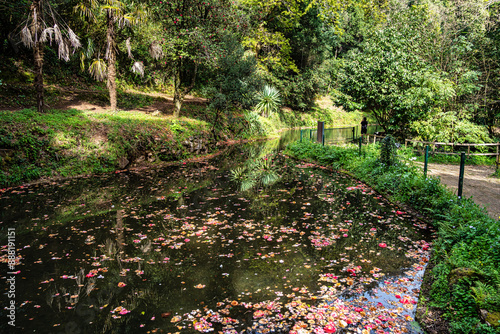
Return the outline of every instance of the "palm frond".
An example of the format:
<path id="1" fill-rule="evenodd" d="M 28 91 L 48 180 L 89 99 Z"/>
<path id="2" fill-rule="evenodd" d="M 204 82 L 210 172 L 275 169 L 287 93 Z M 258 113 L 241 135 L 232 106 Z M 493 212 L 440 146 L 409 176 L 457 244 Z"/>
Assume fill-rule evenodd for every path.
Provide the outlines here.
<path id="1" fill-rule="evenodd" d="M 131 59 L 133 59 L 133 56 L 131 50 L 131 45 L 130 41 L 131 39 L 130 37 L 126 39 L 125 44 L 127 49 L 128 57 Z"/>
<path id="2" fill-rule="evenodd" d="M 149 52 L 152 58 L 156 60 L 162 58 L 164 55 L 163 50 L 160 44 L 156 41 L 153 41 L 149 48 Z"/>
<path id="3" fill-rule="evenodd" d="M 95 22 L 96 21 L 96 17 L 94 13 L 94 10 L 97 6 L 97 1 L 95 0 L 91 0 L 89 4 L 80 3 L 73 8 L 73 9 L 75 13 L 79 13 L 82 18 L 86 18 L 90 20 Z"/>
<path id="4" fill-rule="evenodd" d="M 31 33 L 27 26 L 25 26 L 21 31 L 21 38 L 22 42 L 26 47 L 31 48 L 35 45 L 34 44 Z"/>
<path id="5" fill-rule="evenodd" d="M 69 49 L 68 44 L 63 41 L 58 45 L 58 55 L 59 59 L 62 59 L 66 61 L 69 61 Z"/>
<path id="6" fill-rule="evenodd" d="M 149 14 L 147 8 L 144 4 L 141 4 L 135 8 L 133 13 L 131 14 L 136 18 L 136 22 L 137 24 L 146 21 Z"/>
<path id="7" fill-rule="evenodd" d="M 261 182 L 263 186 L 268 186 L 273 184 L 277 181 L 279 180 L 279 176 L 276 172 L 272 171 L 268 171 L 270 172 L 263 173 L 261 177 Z"/>
<path id="8" fill-rule="evenodd" d="M 44 29 L 41 35 L 40 40 L 41 42 L 46 43 L 48 40 L 50 45 L 52 44 L 52 43 L 54 31 L 52 27 L 47 27 L 49 28 Z"/>
<path id="9" fill-rule="evenodd" d="M 144 66 L 143 62 L 135 61 L 131 69 L 132 72 L 141 76 L 142 78 L 144 75 Z"/>
<path id="10" fill-rule="evenodd" d="M 231 180 L 235 181 L 239 181 L 243 180 L 246 169 L 245 167 L 238 167 L 236 168 L 231 170 Z"/>
<path id="11" fill-rule="evenodd" d="M 63 39 L 62 34 L 58 25 L 56 23 L 53 28 L 54 32 L 54 38 L 57 44 L 59 45 L 64 43 Z"/>
<path id="12" fill-rule="evenodd" d="M 89 68 L 89 72 L 93 78 L 99 81 L 104 81 L 107 77 L 107 66 L 104 60 L 99 58 L 100 59 L 95 59 L 92 63 Z"/>
<path id="13" fill-rule="evenodd" d="M 81 44 L 78 36 L 69 28 L 68 29 L 68 37 L 71 44 L 74 50 L 81 47 Z"/>
<path id="14" fill-rule="evenodd" d="M 252 189 L 256 184 L 257 183 L 255 179 L 244 179 L 241 184 L 240 187 L 240 191 L 246 191 Z"/>

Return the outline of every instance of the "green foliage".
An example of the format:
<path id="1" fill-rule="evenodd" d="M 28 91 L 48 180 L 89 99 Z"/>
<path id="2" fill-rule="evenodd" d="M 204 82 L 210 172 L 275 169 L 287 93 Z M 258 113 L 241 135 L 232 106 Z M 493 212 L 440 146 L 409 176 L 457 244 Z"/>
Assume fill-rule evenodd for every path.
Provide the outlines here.
<path id="1" fill-rule="evenodd" d="M 411 124 L 411 130 L 415 135 L 414 140 L 431 141 L 453 143 L 486 143 L 491 142 L 486 128 L 475 124 L 466 119 L 459 118 L 455 112 L 439 112 L 434 114 L 430 114 L 426 117 L 416 121 Z"/>
<path id="2" fill-rule="evenodd" d="M 228 34 L 223 37 L 222 43 L 225 50 L 227 50 L 227 56 L 218 58 L 217 67 L 204 67 L 198 81 L 198 86 L 201 94 L 210 100 L 210 109 L 217 110 L 225 110 L 233 108 L 250 108 L 254 103 L 254 96 L 261 83 L 261 79 L 257 72 L 257 63 L 255 57 L 250 53 L 245 51 L 239 42 L 234 36 Z"/>
<path id="3" fill-rule="evenodd" d="M 380 160 L 383 164 L 387 166 L 391 166 L 395 164 L 397 160 L 396 157 L 396 153 L 397 149 L 396 144 L 394 139 L 391 135 L 387 135 L 381 142 L 380 151 Z"/>
<path id="4" fill-rule="evenodd" d="M 274 112 L 276 112 L 279 108 L 281 103 L 281 99 L 279 91 L 275 88 L 271 86 L 265 85 L 262 90 L 256 93 L 256 98 L 258 102 L 255 107 L 255 111 L 262 114 L 263 116 L 268 117 Z"/>
<path id="5" fill-rule="evenodd" d="M 295 110 L 303 112 L 308 112 L 315 107 L 315 101 L 319 94 L 325 93 L 324 87 L 326 86 L 325 74 L 318 70 L 313 69 L 309 69 L 301 73 L 293 76 L 283 85 L 283 90 L 284 100 L 286 101 L 286 105 Z"/>
<path id="6" fill-rule="evenodd" d="M 456 94 L 452 82 L 445 78 L 444 74 L 437 70 L 414 50 L 420 36 L 416 33 L 421 25 L 425 25 L 425 20 L 422 16 L 420 7 L 413 7 L 409 10 L 396 13 L 393 19 L 401 23 L 397 25 L 385 26 L 375 32 L 355 49 L 348 52 L 345 57 L 345 68 L 342 74 L 341 97 L 345 100 L 350 100 L 362 106 L 363 109 L 373 113 L 378 122 L 387 131 L 403 135 L 407 133 L 409 125 L 422 117 L 433 108 L 442 105 Z"/>

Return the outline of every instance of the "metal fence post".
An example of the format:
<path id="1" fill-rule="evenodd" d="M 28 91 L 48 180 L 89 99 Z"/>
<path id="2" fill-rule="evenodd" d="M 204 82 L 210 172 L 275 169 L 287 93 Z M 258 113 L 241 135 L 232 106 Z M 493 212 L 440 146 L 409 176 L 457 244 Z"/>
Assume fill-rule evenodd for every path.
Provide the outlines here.
<path id="1" fill-rule="evenodd" d="M 302 128 L 300 131 L 300 142 L 302 142 Z"/>
<path id="2" fill-rule="evenodd" d="M 310 129 L 310 138 L 308 139 L 312 140 L 312 129 Z"/>
<path id="3" fill-rule="evenodd" d="M 500 142 L 498 142 L 496 148 L 496 155 L 497 153 L 496 160 L 496 169 L 498 170 L 500 166 L 500 155 L 499 150 L 500 146 Z"/>
<path id="4" fill-rule="evenodd" d="M 325 144 L 325 134 L 323 130 L 322 143 L 323 147 Z"/>
<path id="5" fill-rule="evenodd" d="M 359 139 L 359 155 L 361 155 L 362 141 L 362 136 L 360 136 Z"/>
<path id="6" fill-rule="evenodd" d="M 458 196 L 460 200 L 462 198 L 463 186 L 464 173 L 465 157 L 465 152 L 461 152 L 461 157 L 460 168 L 459 177 L 458 192 Z"/>
<path id="7" fill-rule="evenodd" d="M 352 140 L 354 143 L 355 139 L 355 127 L 353 127 L 352 130 Z"/>
<path id="8" fill-rule="evenodd" d="M 424 168 L 424 178 L 427 178 L 428 162 L 429 147 L 430 146 L 426 145 L 425 150 Z"/>

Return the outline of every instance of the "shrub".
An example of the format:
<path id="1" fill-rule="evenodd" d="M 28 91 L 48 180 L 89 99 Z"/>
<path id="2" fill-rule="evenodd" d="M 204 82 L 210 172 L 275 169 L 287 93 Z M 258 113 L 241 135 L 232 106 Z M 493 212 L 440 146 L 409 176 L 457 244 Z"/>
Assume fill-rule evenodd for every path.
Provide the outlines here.
<path id="1" fill-rule="evenodd" d="M 395 164 L 397 160 L 396 157 L 396 153 L 397 149 L 394 138 L 390 135 L 388 135 L 381 141 L 380 156 L 380 160 L 383 164 L 387 166 L 391 166 Z"/>

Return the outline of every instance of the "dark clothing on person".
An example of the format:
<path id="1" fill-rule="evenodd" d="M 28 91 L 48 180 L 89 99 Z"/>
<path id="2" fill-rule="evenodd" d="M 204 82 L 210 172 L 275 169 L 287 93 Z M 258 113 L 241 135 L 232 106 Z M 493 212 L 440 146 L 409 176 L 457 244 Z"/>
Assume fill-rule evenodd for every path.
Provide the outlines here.
<path id="1" fill-rule="evenodd" d="M 361 123 L 361 134 L 367 134 L 367 130 L 368 122 L 365 120 L 364 119 Z"/>

